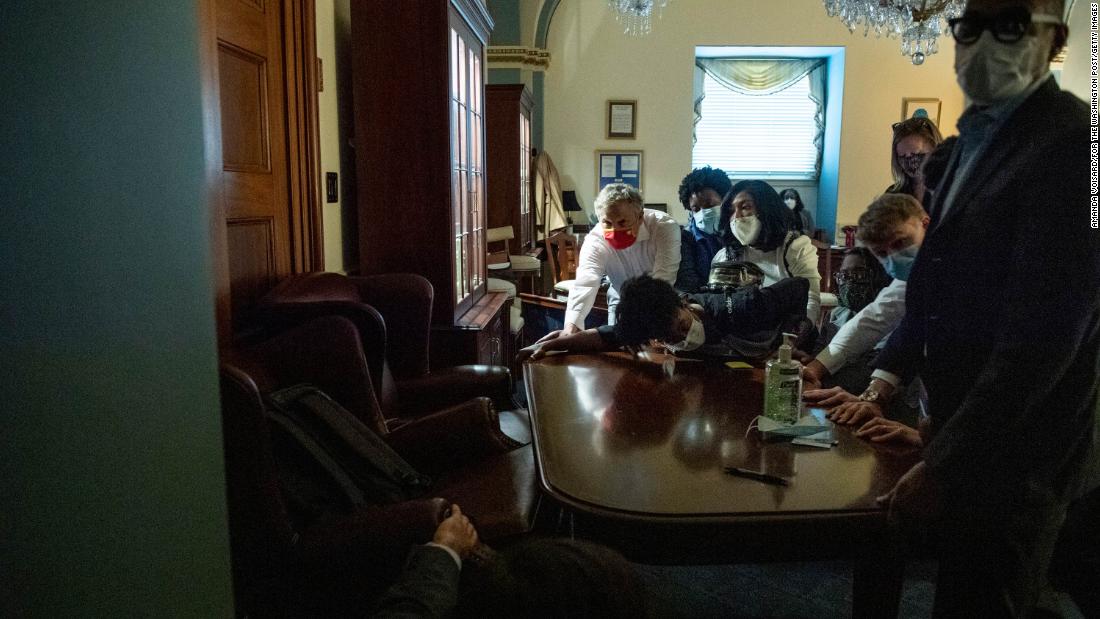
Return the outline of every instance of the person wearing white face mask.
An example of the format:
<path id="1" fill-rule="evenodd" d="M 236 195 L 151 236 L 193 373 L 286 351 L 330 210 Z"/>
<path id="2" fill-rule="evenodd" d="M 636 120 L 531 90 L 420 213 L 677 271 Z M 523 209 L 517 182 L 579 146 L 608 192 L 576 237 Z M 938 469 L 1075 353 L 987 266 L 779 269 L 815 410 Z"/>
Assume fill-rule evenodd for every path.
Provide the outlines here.
<path id="1" fill-rule="evenodd" d="M 718 293 L 679 294 L 668 282 L 646 275 L 628 280 L 623 284 L 616 323 L 571 334 L 552 333 L 519 352 L 518 360 L 537 359 L 552 351 L 580 353 L 615 350 L 623 347 L 634 350 L 656 343 L 674 352 L 695 350 L 706 344 L 718 343 L 727 336 L 746 337 L 772 330 L 778 338 L 780 325 L 805 307 L 808 284 L 803 278 L 789 278 L 769 287 L 746 287 L 730 294 Z"/>
<path id="2" fill-rule="evenodd" d="M 820 308 L 820 276 L 817 252 L 809 237 L 791 229 L 793 224 L 788 210 L 772 187 L 764 181 L 750 180 L 737 182 L 731 189 L 732 200 L 723 204 L 720 222 L 720 235 L 725 247 L 714 255 L 712 263 L 732 260 L 751 262 L 758 266 L 765 274 L 763 285 L 768 286 L 790 277 L 803 277 L 810 283 L 805 315 L 816 324 Z"/>
<path id="3" fill-rule="evenodd" d="M 699 291 L 707 283 L 712 258 L 723 246 L 719 233 L 721 206 L 728 195 L 732 184 L 724 170 L 706 166 L 694 170 L 683 178 L 678 191 L 680 202 L 688 213 L 688 221 L 681 238 L 681 261 L 674 286 L 678 290 L 691 293 Z"/>
<path id="4" fill-rule="evenodd" d="M 960 133 L 943 181 L 932 200 L 929 229 L 908 274 L 905 316 L 874 365 L 901 376 L 919 375 L 926 388 L 930 425 L 922 462 L 912 467 L 881 500 L 895 520 L 931 522 L 940 547 L 934 616 L 1031 617 L 1045 600 L 1047 565 L 1069 501 L 1089 489 L 1087 473 L 1097 465 L 1097 396 L 1100 386 L 1100 233 L 1090 227 L 1090 122 L 1088 105 L 1060 88 L 1047 67 L 1067 39 L 1061 0 L 969 0 L 963 15 L 949 21 L 955 41 L 957 79 L 970 104 L 957 123 Z M 893 266 L 905 271 L 902 259 Z"/>
<path id="5" fill-rule="evenodd" d="M 814 220 L 812 215 L 806 208 L 797 190 L 793 188 L 788 188 L 779 193 L 781 198 L 792 214 L 796 230 L 812 238 L 814 236 L 815 228 Z"/>

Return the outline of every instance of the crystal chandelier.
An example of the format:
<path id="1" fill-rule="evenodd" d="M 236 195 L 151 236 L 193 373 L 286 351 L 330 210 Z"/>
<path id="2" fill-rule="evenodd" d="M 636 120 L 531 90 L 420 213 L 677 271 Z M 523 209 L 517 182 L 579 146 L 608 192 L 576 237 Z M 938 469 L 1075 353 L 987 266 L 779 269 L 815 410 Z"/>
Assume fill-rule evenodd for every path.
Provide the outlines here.
<path id="1" fill-rule="evenodd" d="M 655 12 L 658 19 L 670 0 L 608 0 L 608 4 L 615 16 L 617 21 L 624 27 L 624 33 L 633 36 L 642 36 L 648 34 L 651 30 L 651 19 Z"/>
<path id="2" fill-rule="evenodd" d="M 910 57 L 914 65 L 922 65 L 926 56 L 938 52 L 938 39 L 945 33 L 945 20 L 962 15 L 965 0 L 823 0 L 827 14 L 831 17 L 838 17 L 853 33 L 862 22 L 865 37 L 873 29 L 876 36 L 901 37 L 901 52 Z"/>

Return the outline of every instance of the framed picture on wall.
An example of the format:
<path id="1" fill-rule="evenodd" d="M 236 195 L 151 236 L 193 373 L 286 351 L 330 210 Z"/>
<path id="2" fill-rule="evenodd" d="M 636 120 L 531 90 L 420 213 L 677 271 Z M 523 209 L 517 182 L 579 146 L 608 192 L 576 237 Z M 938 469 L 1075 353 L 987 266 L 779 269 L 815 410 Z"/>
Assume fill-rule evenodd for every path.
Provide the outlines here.
<path id="1" fill-rule="evenodd" d="M 636 100 L 613 100 L 607 102 L 607 139 L 624 138 L 633 140 L 636 136 L 636 112 L 637 104 Z"/>
<path id="2" fill-rule="evenodd" d="M 612 183 L 625 183 L 631 185 L 640 190 L 642 189 L 642 176 L 643 152 L 639 150 L 597 150 L 595 156 L 597 185 L 596 189 L 597 193 L 605 186 Z"/>
<path id="3" fill-rule="evenodd" d="M 916 117 L 924 117 L 930 119 L 938 128 L 940 125 L 940 120 L 941 100 L 933 98 L 908 98 L 903 98 L 902 115 L 901 121 Z"/>

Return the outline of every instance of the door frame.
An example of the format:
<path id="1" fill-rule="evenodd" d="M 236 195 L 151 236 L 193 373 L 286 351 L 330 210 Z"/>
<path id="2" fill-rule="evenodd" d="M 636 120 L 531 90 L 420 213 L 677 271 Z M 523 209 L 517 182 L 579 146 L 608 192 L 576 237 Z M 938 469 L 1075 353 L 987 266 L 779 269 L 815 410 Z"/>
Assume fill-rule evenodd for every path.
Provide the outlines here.
<path id="1" fill-rule="evenodd" d="M 286 94 L 287 162 L 291 259 L 291 273 L 300 273 L 324 270 L 319 129 L 319 120 L 315 0 L 282 0 L 283 29 L 282 40 Z M 233 339 L 228 250 L 222 177 L 221 124 L 217 58 L 217 0 L 197 0 L 197 18 L 200 46 L 199 55 L 205 150 L 205 200 L 208 212 L 211 261 L 214 285 L 217 338 L 220 350 L 229 347 Z"/>

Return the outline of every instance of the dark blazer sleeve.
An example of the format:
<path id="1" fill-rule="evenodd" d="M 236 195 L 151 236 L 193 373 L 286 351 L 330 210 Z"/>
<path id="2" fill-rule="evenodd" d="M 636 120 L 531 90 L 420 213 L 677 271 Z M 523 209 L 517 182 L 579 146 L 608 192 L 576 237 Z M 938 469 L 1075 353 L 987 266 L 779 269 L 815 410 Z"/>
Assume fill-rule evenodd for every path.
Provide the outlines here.
<path id="1" fill-rule="evenodd" d="M 1083 104 L 1073 110 L 1075 99 L 1061 93 L 1064 107 L 1052 111 L 1046 134 L 1021 136 L 1020 144 L 1030 144 L 1032 152 L 1020 170 L 1001 170 L 1001 174 L 1019 174 L 1033 182 L 1015 184 L 1014 195 L 1000 194 L 999 213 L 1015 219 L 1010 238 L 1012 258 L 997 271 L 983 274 L 1004 286 L 1005 310 L 996 328 L 991 354 L 983 366 L 974 368 L 975 377 L 958 408 L 927 447 L 925 459 L 934 478 L 954 492 L 979 493 L 988 487 L 1008 485 L 1025 492 L 1054 492 L 1074 452 L 1083 452 L 1094 414 L 1090 403 L 1096 398 L 1098 330 L 1100 315 L 1100 232 L 1090 226 L 1088 121 Z"/>
<path id="2" fill-rule="evenodd" d="M 681 227 L 681 242 L 680 246 L 681 258 L 674 287 L 677 290 L 690 293 L 698 291 L 706 281 L 703 275 L 698 272 L 698 260 L 697 253 L 703 250 L 696 241 L 689 230 Z"/>
<path id="3" fill-rule="evenodd" d="M 432 546 L 415 546 L 410 553 L 400 579 L 386 591 L 376 604 L 371 617 L 377 619 L 422 618 L 438 618 L 450 616 L 457 603 L 458 587 L 460 570 L 451 556 L 443 549 Z"/>
<path id="4" fill-rule="evenodd" d="M 907 288 L 906 313 L 901 322 L 889 336 L 884 347 L 876 356 L 871 365 L 875 369 L 880 369 L 896 375 L 908 382 L 916 373 L 923 354 L 923 317 L 917 305 L 909 300 L 909 288 Z"/>

